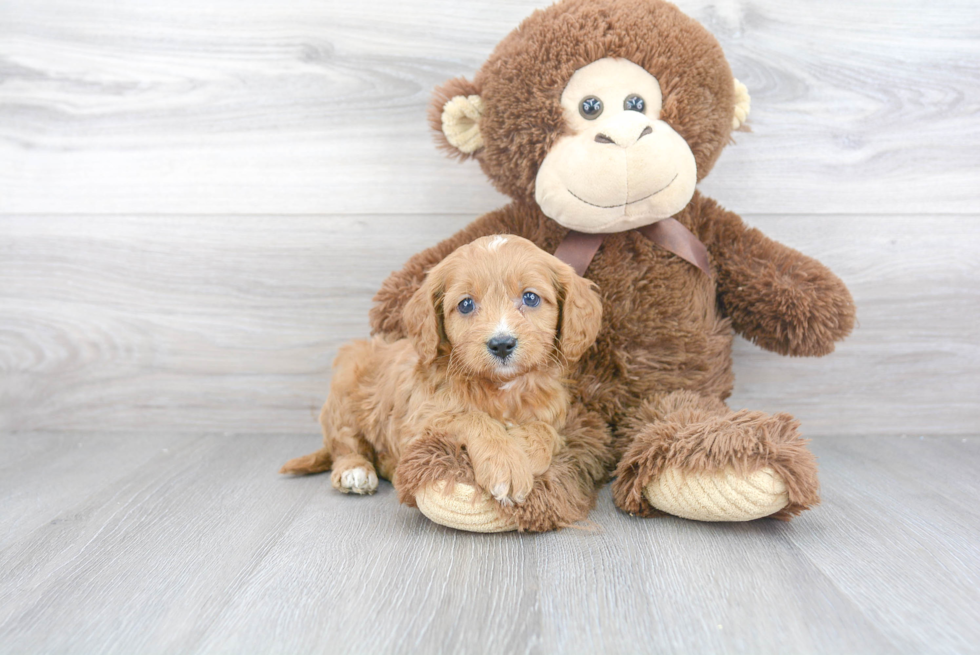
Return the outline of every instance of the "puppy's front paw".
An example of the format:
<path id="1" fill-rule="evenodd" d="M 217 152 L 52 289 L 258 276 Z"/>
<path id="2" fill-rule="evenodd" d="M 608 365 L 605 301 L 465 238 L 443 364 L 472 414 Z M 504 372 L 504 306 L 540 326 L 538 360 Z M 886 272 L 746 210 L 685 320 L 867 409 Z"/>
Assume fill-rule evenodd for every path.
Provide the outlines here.
<path id="1" fill-rule="evenodd" d="M 378 489 L 378 476 L 371 465 L 341 469 L 335 468 L 331 477 L 332 484 L 334 488 L 344 493 L 367 494 L 372 494 Z"/>
<path id="2" fill-rule="evenodd" d="M 527 458 L 522 453 L 518 456 L 508 457 L 501 455 L 478 464 L 474 463 L 474 472 L 479 485 L 490 492 L 493 497 L 503 506 L 510 506 L 523 502 L 533 487 L 533 478 Z"/>
<path id="3" fill-rule="evenodd" d="M 508 430 L 509 435 L 521 443 L 528 458 L 532 475 L 537 476 L 541 475 L 550 467 L 553 456 L 559 453 L 564 444 L 564 440 L 551 425 L 541 422 L 534 422 L 515 427 Z"/>
<path id="4" fill-rule="evenodd" d="M 492 489 L 491 494 L 503 507 L 510 507 L 516 504 L 522 503 L 525 497 L 515 491 L 513 499 L 510 495 L 510 483 L 506 482 L 499 483 Z"/>

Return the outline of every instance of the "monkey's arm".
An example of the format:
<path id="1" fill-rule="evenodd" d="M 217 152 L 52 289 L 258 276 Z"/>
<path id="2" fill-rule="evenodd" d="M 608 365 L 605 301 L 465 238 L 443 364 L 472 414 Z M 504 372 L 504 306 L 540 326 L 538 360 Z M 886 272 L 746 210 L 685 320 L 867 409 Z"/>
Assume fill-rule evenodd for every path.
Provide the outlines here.
<path id="1" fill-rule="evenodd" d="M 722 309 L 729 316 L 736 331 L 761 347 L 784 355 L 799 356 L 820 356 L 833 352 L 835 343 L 847 336 L 854 326 L 855 308 L 851 295 L 842 281 L 821 263 L 768 238 L 757 229 L 747 227 L 739 216 L 723 209 L 713 201 L 705 198 L 700 211 L 705 241 L 717 271 L 717 290 Z"/>
<path id="2" fill-rule="evenodd" d="M 510 219 L 510 205 L 482 216 L 452 236 L 436 245 L 412 256 L 401 270 L 390 273 L 373 299 L 374 304 L 369 313 L 372 334 L 385 334 L 397 338 L 406 337 L 401 318 L 403 306 L 418 288 L 428 270 L 441 261 L 458 247 L 483 236 L 513 232 Z"/>

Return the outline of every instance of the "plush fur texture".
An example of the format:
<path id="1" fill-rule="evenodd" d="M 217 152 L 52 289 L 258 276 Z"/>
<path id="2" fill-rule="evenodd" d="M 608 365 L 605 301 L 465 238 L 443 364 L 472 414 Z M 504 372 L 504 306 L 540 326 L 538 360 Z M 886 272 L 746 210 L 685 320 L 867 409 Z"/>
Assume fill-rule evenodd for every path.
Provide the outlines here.
<path id="1" fill-rule="evenodd" d="M 624 427 L 636 436 L 619 462 L 613 488 L 623 510 L 642 516 L 654 516 L 660 513 L 649 505 L 643 495 L 645 484 L 671 466 L 687 471 L 716 471 L 731 467 L 740 475 L 748 475 L 768 465 L 787 483 L 788 505 L 774 517 L 787 519 L 818 503 L 816 465 L 815 459 L 798 435 L 799 422 L 784 412 L 772 415 L 746 410 L 732 412 L 722 401 L 688 391 L 680 391 L 658 396 L 643 404 Z"/>
<path id="2" fill-rule="evenodd" d="M 641 489 L 667 467 L 696 472 L 731 468 L 748 473 L 770 465 L 786 482 L 791 504 L 776 517 L 787 518 L 818 502 L 816 468 L 791 416 L 729 411 L 723 402 L 732 391 L 731 345 L 735 331 L 770 351 L 796 356 L 824 356 L 852 330 L 856 311 L 846 286 L 822 264 L 745 226 L 739 217 L 696 192 L 687 207 L 674 216 L 706 245 L 710 257 L 711 277 L 633 231 L 609 234 L 584 275 L 602 290 L 603 324 L 595 345 L 575 368 L 575 412 L 582 429 L 571 420 L 565 432 L 567 447 L 521 505 L 500 512 L 520 512 L 523 529 L 548 529 L 575 521 L 581 507 L 592 505 L 597 488 L 619 460 L 613 498 L 621 509 L 644 517 L 654 514 Z M 486 235 L 509 233 L 522 236 L 553 253 L 568 230 L 544 215 L 533 199 L 535 174 L 550 146 L 566 131 L 558 99 L 574 70 L 603 57 L 626 57 L 658 78 L 665 98 L 662 118 L 684 137 L 696 157 L 699 180 L 708 173 L 730 138 L 734 98 L 732 74 L 714 37 L 671 4 L 657 0 L 569 0 L 536 13 L 502 41 L 471 84 L 457 79 L 436 93 L 434 109 L 450 95 L 479 92 L 485 105 L 481 129 L 486 146 L 474 155 L 495 186 L 512 197 L 514 202 L 482 217 L 447 240 L 414 256 L 382 285 L 371 313 L 373 332 L 395 338 L 407 333 L 402 310 L 429 270 L 460 245 Z M 430 451 L 418 454 L 402 472 L 402 499 L 411 504 L 411 491 L 432 480 L 472 480 L 467 460 L 452 449 L 434 442 Z"/>
<path id="3" fill-rule="evenodd" d="M 404 310 L 411 329 L 409 338 L 392 340 L 378 337 L 349 344 L 338 353 L 330 393 L 320 416 L 325 440 L 321 450 L 286 463 L 281 473 L 304 474 L 332 469 L 332 486 L 345 493 L 374 493 L 379 476 L 397 479 L 400 461 L 413 462 L 421 451 L 433 456 L 436 446 L 458 458 L 465 448 L 468 476 L 506 506 L 522 502 L 531 491 L 536 479 L 552 467 L 552 458 L 562 452 L 569 398 L 563 375 L 593 343 L 601 322 L 601 306 L 595 289 L 566 265 L 525 240 L 511 235 L 484 238 L 462 247 L 431 270 Z M 490 350 L 495 339 L 512 338 L 512 351 L 495 354 Z"/>
<path id="4" fill-rule="evenodd" d="M 480 124 L 486 146 L 475 155 L 489 178 L 503 194 L 530 202 L 534 201 L 534 183 L 538 166 L 556 139 L 566 131 L 559 98 L 573 72 L 602 57 L 623 57 L 644 68 L 660 80 L 664 101 L 662 117 L 685 139 L 696 157 L 699 179 L 708 174 L 729 138 L 735 101 L 733 76 L 719 44 L 701 25 L 666 2 L 643 0 L 568 0 L 534 13 L 499 44 L 471 83 L 459 77 L 437 89 L 429 116 L 440 142 L 449 152 L 454 150 L 441 135 L 441 122 L 435 126 L 435 112 L 440 114 L 447 98 L 457 95 L 481 94 L 487 110 Z"/>

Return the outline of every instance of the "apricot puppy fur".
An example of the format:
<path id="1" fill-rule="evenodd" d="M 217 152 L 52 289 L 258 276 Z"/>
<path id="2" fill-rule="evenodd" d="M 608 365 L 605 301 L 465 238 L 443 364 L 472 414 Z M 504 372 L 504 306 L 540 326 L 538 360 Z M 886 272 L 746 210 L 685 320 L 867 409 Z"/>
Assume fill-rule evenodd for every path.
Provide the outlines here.
<path id="1" fill-rule="evenodd" d="M 325 444 L 319 451 L 286 462 L 280 473 L 309 474 L 332 469 L 332 487 L 346 493 L 374 493 L 380 476 L 392 480 L 405 447 L 418 437 L 435 433 L 453 438 L 469 452 L 477 484 L 503 504 L 521 503 L 532 489 L 534 476 L 543 473 L 563 444 L 561 433 L 570 401 L 564 377 L 569 365 L 579 359 L 595 340 L 601 322 L 601 303 L 592 283 L 576 274 L 570 267 L 523 238 L 507 235 L 484 237 L 461 247 L 432 269 L 403 310 L 409 338 L 390 341 L 380 337 L 350 343 L 339 350 L 328 397 L 320 415 Z"/>

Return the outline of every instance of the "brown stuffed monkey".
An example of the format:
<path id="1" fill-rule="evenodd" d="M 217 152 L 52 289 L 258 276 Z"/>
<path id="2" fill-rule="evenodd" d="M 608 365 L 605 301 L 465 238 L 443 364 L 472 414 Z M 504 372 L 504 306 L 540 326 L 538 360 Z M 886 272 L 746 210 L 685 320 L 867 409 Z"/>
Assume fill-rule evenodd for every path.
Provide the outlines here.
<path id="1" fill-rule="evenodd" d="M 732 390 L 731 351 L 734 331 L 768 350 L 791 356 L 827 355 L 853 328 L 855 308 L 846 286 L 822 264 L 770 239 L 696 190 L 748 113 L 748 91 L 735 80 L 717 41 L 698 23 L 663 0 L 566 0 L 532 15 L 500 43 L 472 81 L 453 79 L 437 90 L 429 117 L 443 146 L 461 159 L 475 158 L 497 189 L 513 198 L 509 205 L 479 218 L 456 235 L 414 257 L 384 282 L 370 316 L 374 333 L 404 336 L 401 309 L 421 282 L 426 271 L 460 245 L 486 235 L 511 232 L 570 262 L 598 285 L 603 301 L 603 326 L 595 346 L 581 359 L 575 371 L 576 399 L 564 434 L 567 445 L 522 504 L 506 508 L 475 487 L 466 453 L 447 441 L 419 439 L 394 474 L 400 498 L 440 523 L 470 530 L 550 530 L 582 520 L 594 505 L 599 486 L 612 474 L 614 501 L 620 509 L 643 518 L 668 513 L 696 520 L 738 521 L 770 516 L 786 520 L 819 502 L 816 465 L 791 415 L 731 410 L 723 403 Z"/>

